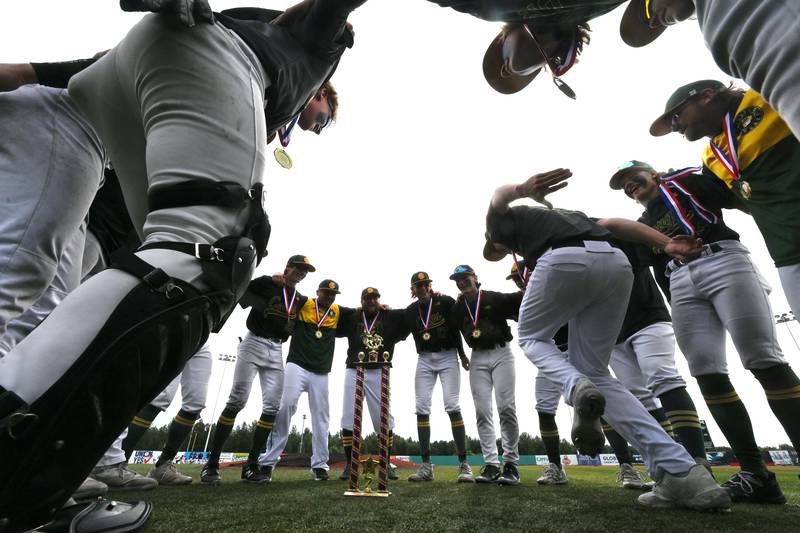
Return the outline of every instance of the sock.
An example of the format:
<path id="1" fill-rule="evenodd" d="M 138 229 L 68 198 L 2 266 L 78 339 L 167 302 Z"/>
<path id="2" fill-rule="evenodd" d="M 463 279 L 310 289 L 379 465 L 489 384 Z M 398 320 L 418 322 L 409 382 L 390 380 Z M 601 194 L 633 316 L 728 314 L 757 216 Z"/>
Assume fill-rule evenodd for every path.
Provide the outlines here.
<path id="1" fill-rule="evenodd" d="M 417 426 L 420 450 L 422 461 L 428 463 L 430 462 L 430 426 L 429 415 L 423 415 L 417 414 Z"/>
<path id="2" fill-rule="evenodd" d="M 669 391 L 661 395 L 659 399 L 669 420 L 676 438 L 693 458 L 706 458 L 705 447 L 700 420 L 693 401 L 685 387 L 681 387 Z"/>
<path id="3" fill-rule="evenodd" d="M 748 471 L 763 477 L 767 477 L 767 471 L 754 437 L 751 421 L 747 411 L 726 374 L 709 374 L 696 377 L 702 393 L 712 415 L 730 444 L 744 471 Z"/>
<path id="4" fill-rule="evenodd" d="M 181 445 L 190 433 L 196 420 L 199 418 L 199 412 L 191 413 L 181 409 L 175 417 L 170 425 L 168 433 L 167 441 L 159 458 L 156 463 L 157 467 L 162 465 L 173 459 L 177 453 Z"/>
<path id="5" fill-rule="evenodd" d="M 220 415 L 215 428 L 208 460 L 211 463 L 218 464 L 222 449 L 226 441 L 232 432 L 236 417 L 239 411 L 227 406 Z"/>
<path id="6" fill-rule="evenodd" d="M 451 422 L 452 432 L 457 450 L 459 462 L 465 462 L 467 454 L 466 451 L 466 438 L 464 422 L 460 411 L 448 412 Z"/>
<path id="7" fill-rule="evenodd" d="M 150 404 L 146 406 L 136 415 L 128 426 L 128 433 L 122 444 L 126 459 L 129 459 L 139 441 L 150 427 L 153 421 L 162 410 Z"/>
<path id="8" fill-rule="evenodd" d="M 624 463 L 628 464 L 632 463 L 628 442 L 618 433 L 613 428 L 605 419 L 601 419 L 603 432 L 613 450 L 620 465 Z"/>
<path id="9" fill-rule="evenodd" d="M 558 429 L 555 420 L 555 415 L 553 414 L 538 412 L 539 424 L 541 436 L 548 457 L 548 461 L 561 467 L 561 461 L 559 451 L 560 439 Z"/>
<path id="10" fill-rule="evenodd" d="M 276 416 L 275 412 L 271 414 L 266 413 L 262 413 L 258 422 L 257 422 L 253 436 L 252 446 L 247 459 L 248 463 L 253 463 L 257 462 L 259 456 L 264 449 L 268 438 L 272 430 Z"/>
<path id="11" fill-rule="evenodd" d="M 785 430 L 796 450 L 800 449 L 800 390 L 800 381 L 789 365 L 777 365 L 766 369 L 754 369 L 752 372 L 764 388 L 770 408 Z"/>
<path id="12" fill-rule="evenodd" d="M 675 439 L 675 436 L 673 432 L 670 419 L 667 416 L 663 408 L 658 408 L 648 411 L 655 420 L 661 425 L 664 430 L 671 438 Z"/>
<path id="13" fill-rule="evenodd" d="M 346 464 L 348 468 L 351 463 L 353 443 L 353 431 L 346 429 L 342 429 L 341 436 L 342 434 L 342 442 L 344 450 Z"/>

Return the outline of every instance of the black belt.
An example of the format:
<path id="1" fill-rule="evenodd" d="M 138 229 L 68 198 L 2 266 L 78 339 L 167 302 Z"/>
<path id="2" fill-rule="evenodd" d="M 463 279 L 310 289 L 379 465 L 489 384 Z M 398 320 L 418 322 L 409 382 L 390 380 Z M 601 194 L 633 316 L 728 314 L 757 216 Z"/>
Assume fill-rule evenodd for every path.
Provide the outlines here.
<path id="1" fill-rule="evenodd" d="M 551 245 L 550 249 L 556 249 L 568 247 L 585 247 L 584 242 L 585 241 L 607 242 L 611 247 L 620 248 L 612 242 L 607 240 L 599 239 L 572 239 L 559 242 Z"/>
<path id="2" fill-rule="evenodd" d="M 693 261 L 702 257 L 706 257 L 722 251 L 723 247 L 717 243 L 713 243 L 703 246 L 701 250 L 695 253 L 690 255 L 685 259 L 681 261 L 675 260 L 678 265 L 683 265 Z"/>

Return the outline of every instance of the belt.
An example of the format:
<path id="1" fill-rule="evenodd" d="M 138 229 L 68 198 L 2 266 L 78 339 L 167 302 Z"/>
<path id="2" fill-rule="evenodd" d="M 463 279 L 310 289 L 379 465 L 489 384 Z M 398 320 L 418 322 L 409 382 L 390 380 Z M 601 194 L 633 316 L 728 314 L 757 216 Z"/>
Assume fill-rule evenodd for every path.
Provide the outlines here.
<path id="1" fill-rule="evenodd" d="M 674 259 L 667 264 L 666 271 L 667 275 L 681 267 L 691 262 L 704 257 L 708 257 L 720 252 L 725 248 L 717 243 L 712 243 L 703 246 L 700 251 L 690 255 L 683 260 Z"/>
<path id="2" fill-rule="evenodd" d="M 550 247 L 552 249 L 556 249 L 568 247 L 585 247 L 584 241 L 588 241 L 607 242 L 611 246 L 615 248 L 620 248 L 616 245 L 610 241 L 599 239 L 571 239 L 552 244 Z"/>

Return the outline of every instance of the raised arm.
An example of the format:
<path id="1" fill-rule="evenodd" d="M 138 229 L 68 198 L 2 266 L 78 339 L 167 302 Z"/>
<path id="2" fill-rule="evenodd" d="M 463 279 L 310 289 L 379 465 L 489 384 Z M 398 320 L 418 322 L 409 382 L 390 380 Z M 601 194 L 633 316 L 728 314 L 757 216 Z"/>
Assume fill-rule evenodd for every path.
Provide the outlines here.
<path id="1" fill-rule="evenodd" d="M 571 170 L 560 168 L 532 176 L 522 183 L 505 185 L 497 188 L 491 202 L 491 208 L 500 213 L 506 212 L 513 201 L 523 198 L 530 198 L 552 209 L 552 204 L 544 197 L 568 185 L 565 180 L 572 176 Z"/>

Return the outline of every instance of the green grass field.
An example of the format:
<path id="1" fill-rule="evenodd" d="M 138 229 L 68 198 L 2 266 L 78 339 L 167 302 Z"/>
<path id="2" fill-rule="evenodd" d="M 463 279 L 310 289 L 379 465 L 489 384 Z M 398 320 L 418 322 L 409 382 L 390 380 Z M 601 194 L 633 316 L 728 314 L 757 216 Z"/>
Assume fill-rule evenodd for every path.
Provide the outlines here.
<path id="1" fill-rule="evenodd" d="M 400 469 L 401 480 L 390 484 L 391 498 L 344 498 L 345 481 L 314 482 L 306 469 L 276 469 L 272 484 L 255 486 L 239 483 L 239 468 L 224 469 L 222 486 L 204 486 L 199 483 L 199 466 L 180 466 L 181 471 L 194 477 L 193 485 L 178 487 L 161 487 L 151 492 L 112 492 L 110 496 L 125 500 L 146 499 L 156 504 L 148 532 L 285 531 L 545 531 L 564 532 L 581 531 L 604 532 L 635 531 L 640 532 L 689 531 L 693 533 L 732 531 L 788 532 L 800 530 L 800 467 L 774 468 L 789 502 L 785 506 L 736 505 L 731 513 L 714 514 L 685 511 L 659 511 L 640 508 L 634 502 L 639 493 L 614 486 L 616 467 L 568 467 L 569 485 L 557 487 L 540 487 L 535 482 L 542 469 L 537 467 L 521 467 L 522 484 L 518 488 L 455 483 L 456 467 L 435 468 L 436 481 L 416 485 L 404 480 L 413 470 Z M 726 479 L 735 469 L 715 468 L 717 480 Z M 135 466 L 137 471 L 145 474 L 149 467 Z M 339 470 L 331 470 L 332 477 L 338 477 Z"/>

